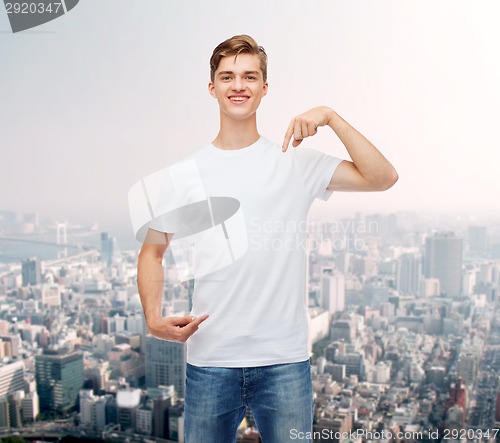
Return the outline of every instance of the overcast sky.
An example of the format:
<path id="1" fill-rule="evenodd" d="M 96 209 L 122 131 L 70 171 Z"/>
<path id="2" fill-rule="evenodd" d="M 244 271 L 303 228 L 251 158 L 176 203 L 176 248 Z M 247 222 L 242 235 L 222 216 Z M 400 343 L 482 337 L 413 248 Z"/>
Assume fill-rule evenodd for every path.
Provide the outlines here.
<path id="1" fill-rule="evenodd" d="M 127 203 L 127 190 L 137 180 L 197 150 L 216 137 L 218 129 L 218 106 L 207 92 L 210 54 L 218 43 L 234 34 L 249 33 L 267 50 L 269 91 L 258 112 L 259 133 L 280 143 L 291 118 L 314 106 L 329 105 L 374 143 L 395 166 L 401 176 L 395 187 L 384 193 L 334 195 L 327 203 L 316 201 L 312 213 L 333 215 L 353 211 L 452 211 L 500 215 L 500 143 L 497 129 L 500 118 L 500 52 L 499 1 L 493 1 L 307 0 L 198 1 L 162 0 L 83 0 L 65 16 L 29 31 L 12 35 L 3 4 L 0 8 L 0 186 L 0 209 L 33 212 L 78 222 L 98 222 L 102 228 L 130 227 Z M 302 145 L 347 159 L 347 153 L 333 132 L 326 127 Z"/>

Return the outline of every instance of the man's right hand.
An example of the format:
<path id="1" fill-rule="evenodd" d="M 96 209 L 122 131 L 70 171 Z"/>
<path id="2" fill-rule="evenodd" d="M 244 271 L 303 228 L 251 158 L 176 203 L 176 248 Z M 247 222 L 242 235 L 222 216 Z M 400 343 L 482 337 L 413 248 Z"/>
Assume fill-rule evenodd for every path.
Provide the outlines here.
<path id="1" fill-rule="evenodd" d="M 147 326 L 150 334 L 159 339 L 176 342 L 183 343 L 195 332 L 197 331 L 199 325 L 208 318 L 208 314 L 205 314 L 196 318 L 191 316 L 175 317 L 165 317 L 154 320 L 147 321 Z"/>

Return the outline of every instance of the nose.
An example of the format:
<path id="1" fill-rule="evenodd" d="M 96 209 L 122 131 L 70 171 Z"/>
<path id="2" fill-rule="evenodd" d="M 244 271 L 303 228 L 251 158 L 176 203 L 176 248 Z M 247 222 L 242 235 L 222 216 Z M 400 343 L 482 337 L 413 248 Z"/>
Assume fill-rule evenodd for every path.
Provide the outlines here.
<path id="1" fill-rule="evenodd" d="M 240 76 L 235 76 L 233 82 L 232 86 L 233 90 L 239 91 L 245 89 L 244 83 Z"/>

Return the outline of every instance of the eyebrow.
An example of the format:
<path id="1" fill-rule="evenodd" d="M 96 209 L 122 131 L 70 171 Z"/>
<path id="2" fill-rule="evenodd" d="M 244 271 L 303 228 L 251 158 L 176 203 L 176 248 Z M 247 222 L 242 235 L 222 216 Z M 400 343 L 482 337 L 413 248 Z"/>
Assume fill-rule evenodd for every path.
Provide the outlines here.
<path id="1" fill-rule="evenodd" d="M 232 71 L 222 71 L 217 74 L 219 75 L 230 74 L 234 74 L 234 72 Z M 258 76 L 259 72 L 257 71 L 245 71 L 244 74 L 257 74 Z"/>

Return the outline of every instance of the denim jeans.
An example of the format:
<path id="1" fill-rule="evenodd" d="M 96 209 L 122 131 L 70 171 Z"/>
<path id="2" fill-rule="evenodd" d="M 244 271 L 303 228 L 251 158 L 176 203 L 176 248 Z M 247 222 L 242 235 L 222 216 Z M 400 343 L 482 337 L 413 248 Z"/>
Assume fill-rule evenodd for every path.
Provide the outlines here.
<path id="1" fill-rule="evenodd" d="M 251 407 L 263 443 L 277 443 L 292 442 L 311 443 L 310 438 L 297 440 L 297 436 L 312 433 L 313 407 L 310 362 L 307 360 L 302 362 L 243 368 L 199 367 L 187 363 L 185 393 L 185 443 L 235 443 L 237 429 L 244 417 L 247 406 Z"/>

